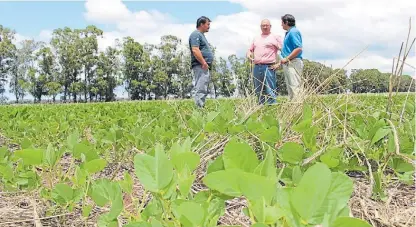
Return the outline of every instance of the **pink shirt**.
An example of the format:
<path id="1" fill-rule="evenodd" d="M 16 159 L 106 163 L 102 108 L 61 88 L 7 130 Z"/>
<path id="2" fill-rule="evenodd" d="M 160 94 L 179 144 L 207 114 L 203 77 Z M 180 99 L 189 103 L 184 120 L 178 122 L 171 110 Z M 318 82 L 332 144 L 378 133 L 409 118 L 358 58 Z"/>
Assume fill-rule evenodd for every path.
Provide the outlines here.
<path id="1" fill-rule="evenodd" d="M 249 49 L 252 53 L 254 50 L 254 63 L 257 64 L 267 64 L 276 62 L 276 58 L 278 50 L 281 50 L 282 46 L 282 39 L 279 35 L 275 35 L 270 33 L 269 35 L 261 35 L 255 38 Z"/>

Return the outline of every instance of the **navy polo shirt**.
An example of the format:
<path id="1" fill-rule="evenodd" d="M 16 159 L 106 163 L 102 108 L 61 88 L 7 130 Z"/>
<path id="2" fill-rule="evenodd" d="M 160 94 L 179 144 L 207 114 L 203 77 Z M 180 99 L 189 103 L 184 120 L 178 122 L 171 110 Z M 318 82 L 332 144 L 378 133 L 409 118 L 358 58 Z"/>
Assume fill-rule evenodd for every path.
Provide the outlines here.
<path id="1" fill-rule="evenodd" d="M 299 47 L 302 47 L 302 36 L 299 30 L 294 26 L 293 26 L 286 32 L 285 37 L 283 43 L 283 47 L 281 52 L 282 54 L 283 59 L 284 58 L 290 55 L 291 52 L 295 49 Z M 302 59 L 302 52 L 304 51 L 302 51 L 294 58 L 298 58 Z"/>

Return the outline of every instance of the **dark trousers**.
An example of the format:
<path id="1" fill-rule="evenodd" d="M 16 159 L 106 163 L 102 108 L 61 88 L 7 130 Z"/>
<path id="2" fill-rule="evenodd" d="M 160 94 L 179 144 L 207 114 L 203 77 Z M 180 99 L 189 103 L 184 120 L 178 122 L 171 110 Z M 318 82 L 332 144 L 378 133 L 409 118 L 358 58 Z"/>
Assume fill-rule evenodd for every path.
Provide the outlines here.
<path id="1" fill-rule="evenodd" d="M 258 98 L 258 103 L 260 104 L 264 104 L 267 99 L 267 104 L 273 104 L 277 102 L 276 100 L 277 96 L 276 74 L 275 71 L 269 68 L 270 65 L 266 65 L 256 64 L 253 69 L 254 85 L 255 92 Z"/>

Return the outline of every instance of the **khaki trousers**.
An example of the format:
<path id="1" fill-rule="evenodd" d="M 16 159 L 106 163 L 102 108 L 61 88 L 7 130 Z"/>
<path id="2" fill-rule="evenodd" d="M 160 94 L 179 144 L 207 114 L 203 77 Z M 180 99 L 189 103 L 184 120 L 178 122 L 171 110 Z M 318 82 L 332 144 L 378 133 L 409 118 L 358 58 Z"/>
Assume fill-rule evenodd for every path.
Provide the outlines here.
<path id="1" fill-rule="evenodd" d="M 302 60 L 298 58 L 296 58 L 287 63 L 282 65 L 283 68 L 285 81 L 287 88 L 288 93 L 290 100 L 292 100 L 297 96 L 303 92 L 303 87 L 304 85 L 301 77 L 303 72 L 304 65 Z"/>

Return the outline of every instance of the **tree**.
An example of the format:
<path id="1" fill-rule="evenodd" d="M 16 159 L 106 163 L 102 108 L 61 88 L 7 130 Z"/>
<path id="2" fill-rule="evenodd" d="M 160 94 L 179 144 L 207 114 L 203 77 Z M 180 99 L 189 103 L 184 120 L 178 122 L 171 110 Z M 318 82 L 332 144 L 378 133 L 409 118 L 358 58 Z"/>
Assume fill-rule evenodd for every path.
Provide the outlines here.
<path id="1" fill-rule="evenodd" d="M 27 92 L 35 97 L 34 101 L 39 100 L 42 94 L 37 94 L 37 90 L 38 82 L 42 83 L 47 79 L 43 77 L 39 78 L 36 72 L 36 54 L 42 42 L 38 42 L 32 39 L 33 40 L 24 40 L 21 42 L 14 58 L 10 83 L 11 93 L 14 93 L 16 98 L 16 102 L 19 102 L 19 99 L 23 99 L 26 93 Z"/>
<path id="2" fill-rule="evenodd" d="M 64 102 L 67 100 L 67 96 L 72 94 L 74 102 L 76 101 L 79 91 L 80 87 L 78 75 L 82 68 L 82 65 L 80 59 L 80 54 L 79 43 L 79 38 L 80 30 L 73 30 L 67 27 L 61 29 L 61 28 L 54 30 L 52 36 L 51 43 L 56 52 L 58 59 L 60 72 L 59 75 L 61 75 L 59 79 L 60 83 L 64 86 L 63 92 L 64 92 L 63 98 Z"/>
<path id="3" fill-rule="evenodd" d="M 388 88 L 389 74 L 384 72 L 384 74 L 380 72 L 376 69 L 353 69 L 350 77 L 352 92 L 357 93 L 374 93 L 387 92 Z"/>
<path id="4" fill-rule="evenodd" d="M 126 85 L 126 89 L 130 95 L 131 99 L 136 100 L 142 100 L 146 98 L 147 88 L 150 83 L 146 79 L 145 74 L 148 70 L 150 66 L 150 58 L 149 53 L 146 52 L 141 44 L 135 41 L 130 37 L 125 37 L 123 44 L 123 49 L 124 65 L 123 69 L 124 77 Z"/>
<path id="5" fill-rule="evenodd" d="M 163 96 L 165 100 L 169 94 L 174 94 L 178 92 L 178 87 L 173 85 L 176 77 L 177 79 L 179 72 L 179 64 L 180 58 L 178 49 L 181 44 L 181 41 L 178 37 L 170 35 L 166 35 L 161 37 L 161 42 L 156 49 L 159 51 L 159 61 L 155 60 L 157 62 L 158 68 L 157 73 L 153 75 L 156 83 L 155 93 L 156 97 Z"/>
<path id="6" fill-rule="evenodd" d="M 2 95 L 5 91 L 5 85 L 7 82 L 7 78 L 10 74 L 11 69 L 12 71 L 12 67 L 13 60 L 15 57 L 16 47 L 13 43 L 13 42 L 15 38 L 15 31 L 0 25 L 0 80 L 0 94 Z"/>
<path id="7" fill-rule="evenodd" d="M 96 101 L 99 98 L 100 101 L 105 100 L 106 102 L 110 101 L 114 101 L 116 97 L 115 96 L 114 90 L 117 86 L 121 84 L 118 77 L 120 65 L 120 62 L 118 58 L 119 50 L 115 49 L 117 48 L 108 47 L 103 54 L 103 51 L 99 54 L 97 62 L 96 77 L 91 81 L 88 82 L 91 83 L 91 95 L 96 97 Z"/>
<path id="8" fill-rule="evenodd" d="M 251 66 L 250 61 L 245 58 L 239 58 L 235 55 L 230 55 L 228 58 L 228 62 L 229 60 L 231 66 L 231 70 L 237 82 L 237 91 L 240 96 L 242 95 L 242 96 L 246 97 L 250 94 L 253 89 L 253 80 L 251 71 Z"/>
<path id="9" fill-rule="evenodd" d="M 84 77 L 83 85 L 82 85 L 84 93 L 84 100 L 87 101 L 89 97 L 90 102 L 92 99 L 92 92 L 90 91 L 93 86 L 91 82 L 93 79 L 93 69 L 96 64 L 97 66 L 98 56 L 98 44 L 97 37 L 103 35 L 103 31 L 92 25 L 87 27 L 84 29 L 80 30 L 80 39 L 77 40 L 77 47 L 80 51 L 80 63 L 83 67 Z"/>
<path id="10" fill-rule="evenodd" d="M 5 90 L 5 84 L 9 83 L 10 90 L 15 96 L 16 101 L 20 102 L 28 94 L 34 95 L 34 102 L 40 102 L 44 96 L 51 96 L 54 103 L 57 96 L 62 94 L 61 99 L 65 102 L 69 99 L 75 102 L 80 101 L 111 101 L 116 100 L 115 90 L 119 85 L 123 85 L 132 100 L 166 99 L 170 96 L 182 98 L 190 98 L 192 89 L 193 76 L 191 68 L 189 45 L 177 37 L 169 34 L 161 36 L 158 44 L 140 43 L 131 37 L 125 37 L 115 46 L 102 50 L 98 49 L 98 38 L 103 35 L 103 31 L 97 27 L 93 25 L 78 29 L 74 29 L 67 27 L 54 29 L 49 45 L 35 40 L 26 40 L 18 44 L 14 43 L 15 31 L 0 25 L 0 99 Z M 379 93 L 388 91 L 390 73 L 383 73 L 376 69 L 358 69 L 352 70 L 351 76 L 347 77 L 346 70 L 333 68 L 312 60 L 304 59 L 303 77 L 307 86 L 321 94 L 342 93 L 349 89 L 356 93 L 373 92 Z M 247 58 L 234 55 L 216 57 L 216 48 L 210 44 L 214 54 L 214 60 L 210 70 L 211 78 L 210 88 L 215 97 L 229 97 L 236 94 L 241 97 L 246 97 L 253 93 L 252 65 Z M 408 76 L 402 76 L 399 83 L 393 89 L 399 92 L 415 91 L 414 80 Z M 278 95 L 286 95 L 287 91 L 282 68 L 276 71 L 277 89 Z"/>
<path id="11" fill-rule="evenodd" d="M 304 62 L 303 77 L 306 81 L 306 86 L 311 89 L 318 89 L 317 93 L 318 92 L 322 94 L 340 93 L 344 91 L 347 85 L 347 76 L 345 70 L 335 69 L 335 70 L 318 62 L 312 61 L 306 59 L 302 62 Z"/>
<path id="12" fill-rule="evenodd" d="M 182 45 L 182 49 L 179 51 L 178 56 L 178 74 L 175 83 L 177 83 L 173 86 L 177 87 L 178 91 L 177 92 L 180 98 L 186 98 L 190 97 L 190 95 L 192 88 L 192 76 L 190 57 L 190 51 L 187 47 L 183 46 Z"/>

